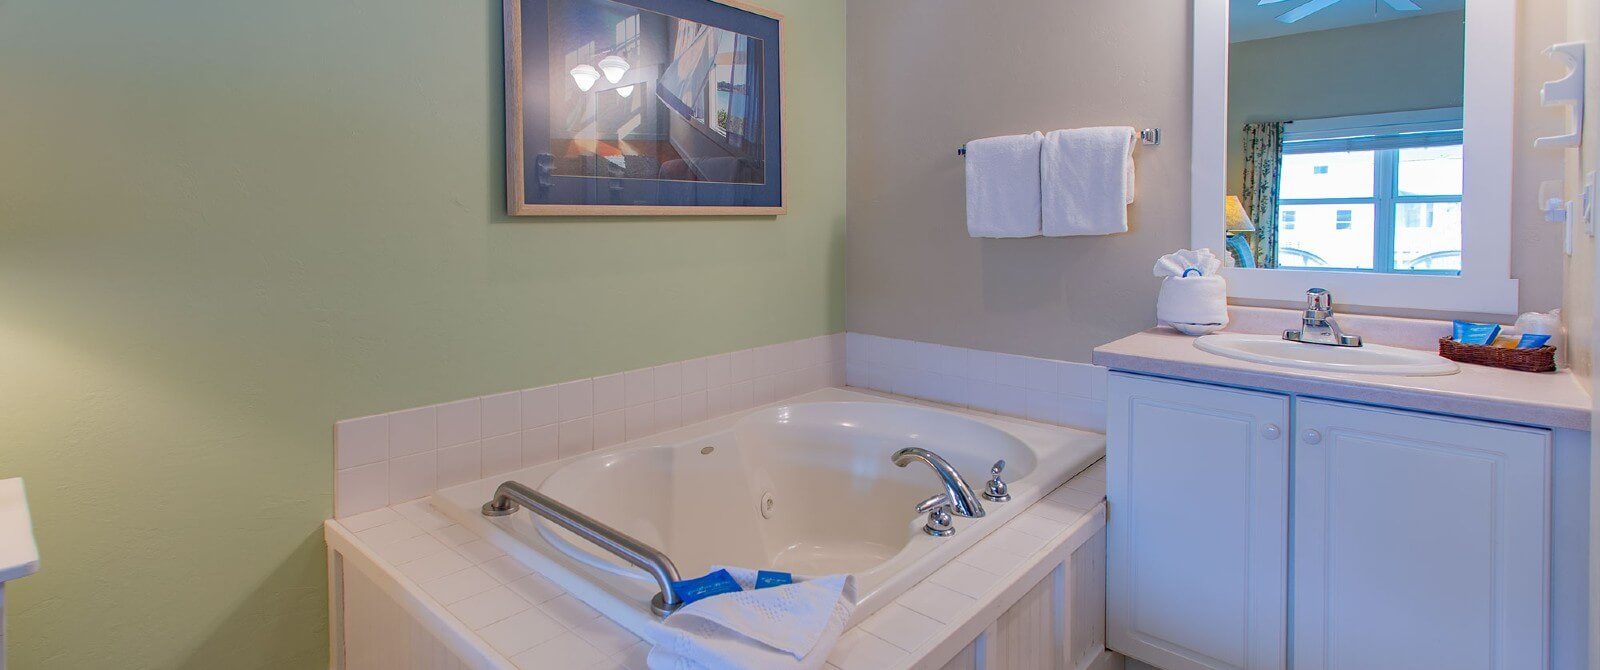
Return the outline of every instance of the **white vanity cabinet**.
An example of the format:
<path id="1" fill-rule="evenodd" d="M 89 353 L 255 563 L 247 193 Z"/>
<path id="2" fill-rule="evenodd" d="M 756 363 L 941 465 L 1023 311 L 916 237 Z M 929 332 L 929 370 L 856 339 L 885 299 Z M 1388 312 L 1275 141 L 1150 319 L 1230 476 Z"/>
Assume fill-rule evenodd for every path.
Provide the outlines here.
<path id="1" fill-rule="evenodd" d="M 1285 665 L 1290 402 L 1287 396 L 1112 373 L 1108 389 L 1108 647 L 1168 670 L 1195 668 L 1276 668 Z"/>
<path id="2" fill-rule="evenodd" d="M 1336 670 L 1366 668 L 1534 669 L 1546 667 L 1547 511 L 1551 431 L 1319 400 L 1299 399 L 1295 404 L 1293 547 L 1293 667 L 1297 670 Z"/>
<path id="3" fill-rule="evenodd" d="M 1168 670 L 1220 668 L 1331 670 L 1407 668 L 1535 670 L 1547 667 L 1551 431 L 1113 372 L 1108 387 L 1108 620 L 1110 648 Z"/>

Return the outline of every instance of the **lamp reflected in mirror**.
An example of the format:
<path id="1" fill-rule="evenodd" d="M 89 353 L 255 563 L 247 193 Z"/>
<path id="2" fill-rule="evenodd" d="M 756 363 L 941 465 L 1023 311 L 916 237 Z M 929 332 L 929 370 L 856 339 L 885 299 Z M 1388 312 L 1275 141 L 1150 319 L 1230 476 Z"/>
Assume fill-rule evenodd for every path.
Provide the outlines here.
<path id="1" fill-rule="evenodd" d="M 1256 228 L 1245 210 L 1240 198 L 1234 194 L 1225 197 L 1225 228 L 1227 236 L 1228 261 L 1229 266 L 1246 267 L 1255 267 L 1254 252 L 1246 235 L 1255 232 Z"/>

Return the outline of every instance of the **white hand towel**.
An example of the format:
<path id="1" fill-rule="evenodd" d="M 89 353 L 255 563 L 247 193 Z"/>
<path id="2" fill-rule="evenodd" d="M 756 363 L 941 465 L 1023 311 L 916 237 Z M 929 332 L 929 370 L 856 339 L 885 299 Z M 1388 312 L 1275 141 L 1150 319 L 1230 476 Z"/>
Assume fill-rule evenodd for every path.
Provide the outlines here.
<path id="1" fill-rule="evenodd" d="M 1210 249 L 1203 249 L 1193 250 L 1184 249 L 1159 257 L 1153 269 L 1154 275 L 1158 277 L 1179 276 L 1188 276 L 1196 273 L 1208 276 L 1217 274 L 1223 263 Z"/>
<path id="2" fill-rule="evenodd" d="M 1042 229 L 1045 236 L 1101 235 L 1127 232 L 1127 206 L 1133 203 L 1135 194 L 1134 164 L 1132 154 L 1135 132 L 1132 127 L 1098 127 L 1081 129 L 1052 131 L 1045 138 L 1041 152 L 1042 204 Z"/>
<path id="3" fill-rule="evenodd" d="M 795 583 L 754 590 L 756 571 L 734 568 L 725 568 L 745 590 L 709 597 L 684 606 L 664 621 L 665 632 L 656 640 L 647 660 L 650 670 L 740 670 L 756 668 L 815 670 L 822 667 L 841 635 L 857 601 L 854 576 L 840 575 L 805 579 L 797 577 Z"/>
<path id="4" fill-rule="evenodd" d="M 972 237 L 1007 238 L 1033 237 L 1041 234 L 1040 209 L 1040 148 L 1044 138 L 1039 132 L 1026 135 L 998 137 L 975 140 L 967 144 L 965 161 L 967 221 L 969 233 Z"/>
<path id="5" fill-rule="evenodd" d="M 1158 295 L 1157 321 L 1164 324 L 1227 324 L 1226 282 L 1222 277 L 1193 275 L 1188 277 L 1172 276 L 1164 278 Z"/>

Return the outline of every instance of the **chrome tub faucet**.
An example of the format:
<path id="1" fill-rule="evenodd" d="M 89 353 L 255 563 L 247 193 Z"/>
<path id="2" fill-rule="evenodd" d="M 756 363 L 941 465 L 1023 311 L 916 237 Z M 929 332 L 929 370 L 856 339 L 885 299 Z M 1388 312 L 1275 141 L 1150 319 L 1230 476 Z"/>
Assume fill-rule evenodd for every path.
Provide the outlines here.
<path id="1" fill-rule="evenodd" d="M 954 534 L 951 515 L 973 518 L 983 517 L 985 512 L 978 497 L 952 465 L 933 452 L 917 447 L 907 447 L 894 452 L 892 459 L 896 466 L 905 467 L 914 461 L 922 461 L 933 469 L 945 488 L 945 492 L 934 495 L 918 504 L 915 511 L 929 515 L 923 530 L 931 535 L 943 537 Z"/>

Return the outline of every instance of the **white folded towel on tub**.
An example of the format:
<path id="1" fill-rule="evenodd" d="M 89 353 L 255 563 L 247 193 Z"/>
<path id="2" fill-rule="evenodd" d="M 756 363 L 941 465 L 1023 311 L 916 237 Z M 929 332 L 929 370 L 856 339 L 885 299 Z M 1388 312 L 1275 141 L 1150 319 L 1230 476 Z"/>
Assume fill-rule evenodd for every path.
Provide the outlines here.
<path id="1" fill-rule="evenodd" d="M 794 583 L 755 590 L 756 571 L 736 568 L 724 568 L 745 590 L 708 597 L 686 605 L 664 620 L 665 631 L 655 642 L 647 660 L 650 670 L 715 670 L 776 669 L 815 670 L 821 668 L 842 634 L 857 601 L 854 576 L 840 575 L 812 578 L 796 577 Z"/>
<path id="2" fill-rule="evenodd" d="M 1042 231 L 1045 236 L 1104 235 L 1128 231 L 1127 208 L 1135 199 L 1134 163 L 1132 155 L 1135 132 L 1132 127 L 1096 127 L 1080 129 L 1052 131 L 1045 137 L 1041 151 L 1042 204 Z"/>
<path id="3" fill-rule="evenodd" d="M 969 235 L 973 237 L 1004 238 L 1034 237 L 1041 234 L 1040 211 L 1040 147 L 1043 140 L 1042 134 L 1035 132 L 1028 135 L 997 137 L 975 140 L 967 143 L 965 165 L 967 221 Z"/>

